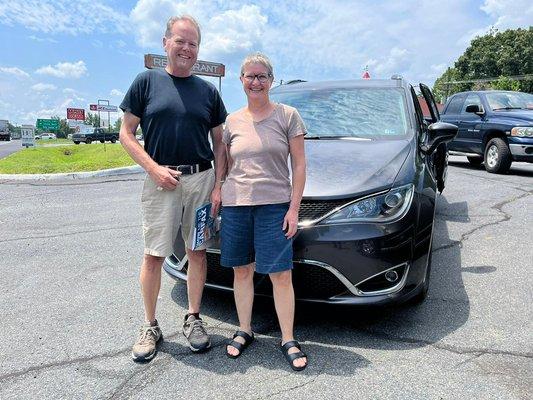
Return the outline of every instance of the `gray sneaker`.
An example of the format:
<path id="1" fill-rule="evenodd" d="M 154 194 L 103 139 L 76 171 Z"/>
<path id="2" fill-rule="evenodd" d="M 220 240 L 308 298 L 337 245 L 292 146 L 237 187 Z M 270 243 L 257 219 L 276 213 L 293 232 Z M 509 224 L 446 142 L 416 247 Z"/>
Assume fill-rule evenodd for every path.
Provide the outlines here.
<path id="1" fill-rule="evenodd" d="M 205 326 L 206 324 L 201 319 L 197 319 L 194 315 L 187 315 L 185 319 L 183 326 L 183 334 L 188 341 L 190 349 L 194 352 L 201 352 L 206 350 L 211 347 L 210 340 L 209 336 L 206 331 Z"/>
<path id="2" fill-rule="evenodd" d="M 156 343 L 162 339 L 162 333 L 160 328 L 156 320 L 156 325 L 152 326 L 148 323 L 143 324 L 140 330 L 139 337 L 137 341 L 133 346 L 132 351 L 132 356 L 133 360 L 139 362 L 148 361 L 152 359 L 156 353 Z"/>

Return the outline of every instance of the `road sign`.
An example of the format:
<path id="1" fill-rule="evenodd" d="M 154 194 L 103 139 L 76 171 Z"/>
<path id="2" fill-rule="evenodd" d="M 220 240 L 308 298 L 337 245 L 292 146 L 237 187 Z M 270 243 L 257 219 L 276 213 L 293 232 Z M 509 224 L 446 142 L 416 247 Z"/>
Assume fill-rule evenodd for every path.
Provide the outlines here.
<path id="1" fill-rule="evenodd" d="M 111 112 L 118 112 L 118 107 L 116 106 L 110 105 L 94 104 L 90 104 L 90 110 L 92 111 Z"/>
<path id="2" fill-rule="evenodd" d="M 225 65 L 223 64 L 211 62 L 207 61 L 197 60 L 192 69 L 192 73 L 197 75 L 201 75 L 217 77 L 221 77 L 225 76 Z M 167 57 L 162 55 L 150 54 L 145 54 L 144 58 L 145 62 L 145 67 L 150 69 L 155 68 L 165 68 L 167 64 Z"/>
<path id="3" fill-rule="evenodd" d="M 54 130 L 59 130 L 59 120 L 55 119 L 37 119 L 37 128 L 40 129 L 47 131 Z"/>
<path id="4" fill-rule="evenodd" d="M 72 120 L 80 120 L 84 121 L 85 119 L 85 111 L 84 109 L 72 108 L 67 108 L 67 119 Z"/>
<path id="5" fill-rule="evenodd" d="M 34 132 L 35 128 L 31 125 L 22 125 L 21 128 L 21 145 L 26 147 L 27 148 L 31 146 L 35 146 L 35 141 Z"/>

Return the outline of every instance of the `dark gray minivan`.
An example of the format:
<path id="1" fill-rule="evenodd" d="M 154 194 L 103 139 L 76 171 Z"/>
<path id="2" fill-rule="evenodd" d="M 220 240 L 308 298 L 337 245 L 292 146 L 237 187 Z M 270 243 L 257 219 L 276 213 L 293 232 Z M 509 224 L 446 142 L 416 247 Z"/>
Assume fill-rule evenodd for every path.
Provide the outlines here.
<path id="1" fill-rule="evenodd" d="M 420 89 L 430 109 L 431 121 L 424 119 L 417 95 L 411 85 L 398 76 L 388 80 L 360 80 L 312 83 L 298 82 L 279 86 L 271 90 L 271 100 L 297 107 L 308 129 L 305 141 L 307 168 L 307 180 L 299 216 L 299 229 L 293 243 L 294 255 L 293 282 L 297 299 L 306 301 L 360 305 L 399 303 L 409 300 L 421 301 L 425 298 L 429 284 L 433 227 L 437 193 L 444 188 L 447 166 L 446 144 L 457 134 L 457 126 L 440 122 L 438 111 L 430 89 L 420 83 Z M 206 287 L 232 291 L 233 271 L 219 266 L 219 242 L 217 237 L 213 246 L 207 250 L 208 270 Z M 165 260 L 164 268 L 174 279 L 187 280 L 187 262 L 180 234 L 173 255 Z M 269 279 L 256 278 L 255 294 L 271 296 L 272 291 Z"/>

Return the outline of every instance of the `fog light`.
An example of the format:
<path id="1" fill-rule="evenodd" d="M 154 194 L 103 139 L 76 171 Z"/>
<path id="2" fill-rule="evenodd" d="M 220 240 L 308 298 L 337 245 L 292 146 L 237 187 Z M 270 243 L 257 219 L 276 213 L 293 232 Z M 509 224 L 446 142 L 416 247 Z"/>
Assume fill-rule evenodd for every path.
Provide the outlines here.
<path id="1" fill-rule="evenodd" d="M 396 271 L 393 270 L 386 272 L 385 275 L 384 274 L 386 280 L 392 283 L 397 281 L 399 277 L 398 273 Z"/>

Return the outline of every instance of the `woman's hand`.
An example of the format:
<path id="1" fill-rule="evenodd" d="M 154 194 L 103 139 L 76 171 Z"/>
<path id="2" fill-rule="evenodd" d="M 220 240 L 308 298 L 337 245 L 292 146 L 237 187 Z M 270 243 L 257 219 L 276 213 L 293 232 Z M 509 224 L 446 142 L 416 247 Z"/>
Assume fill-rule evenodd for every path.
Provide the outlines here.
<path id="1" fill-rule="evenodd" d="M 286 230 L 285 236 L 289 239 L 293 237 L 296 233 L 297 232 L 298 220 L 298 211 L 293 209 L 289 208 L 284 218 L 283 226 L 282 228 L 285 232 Z"/>

